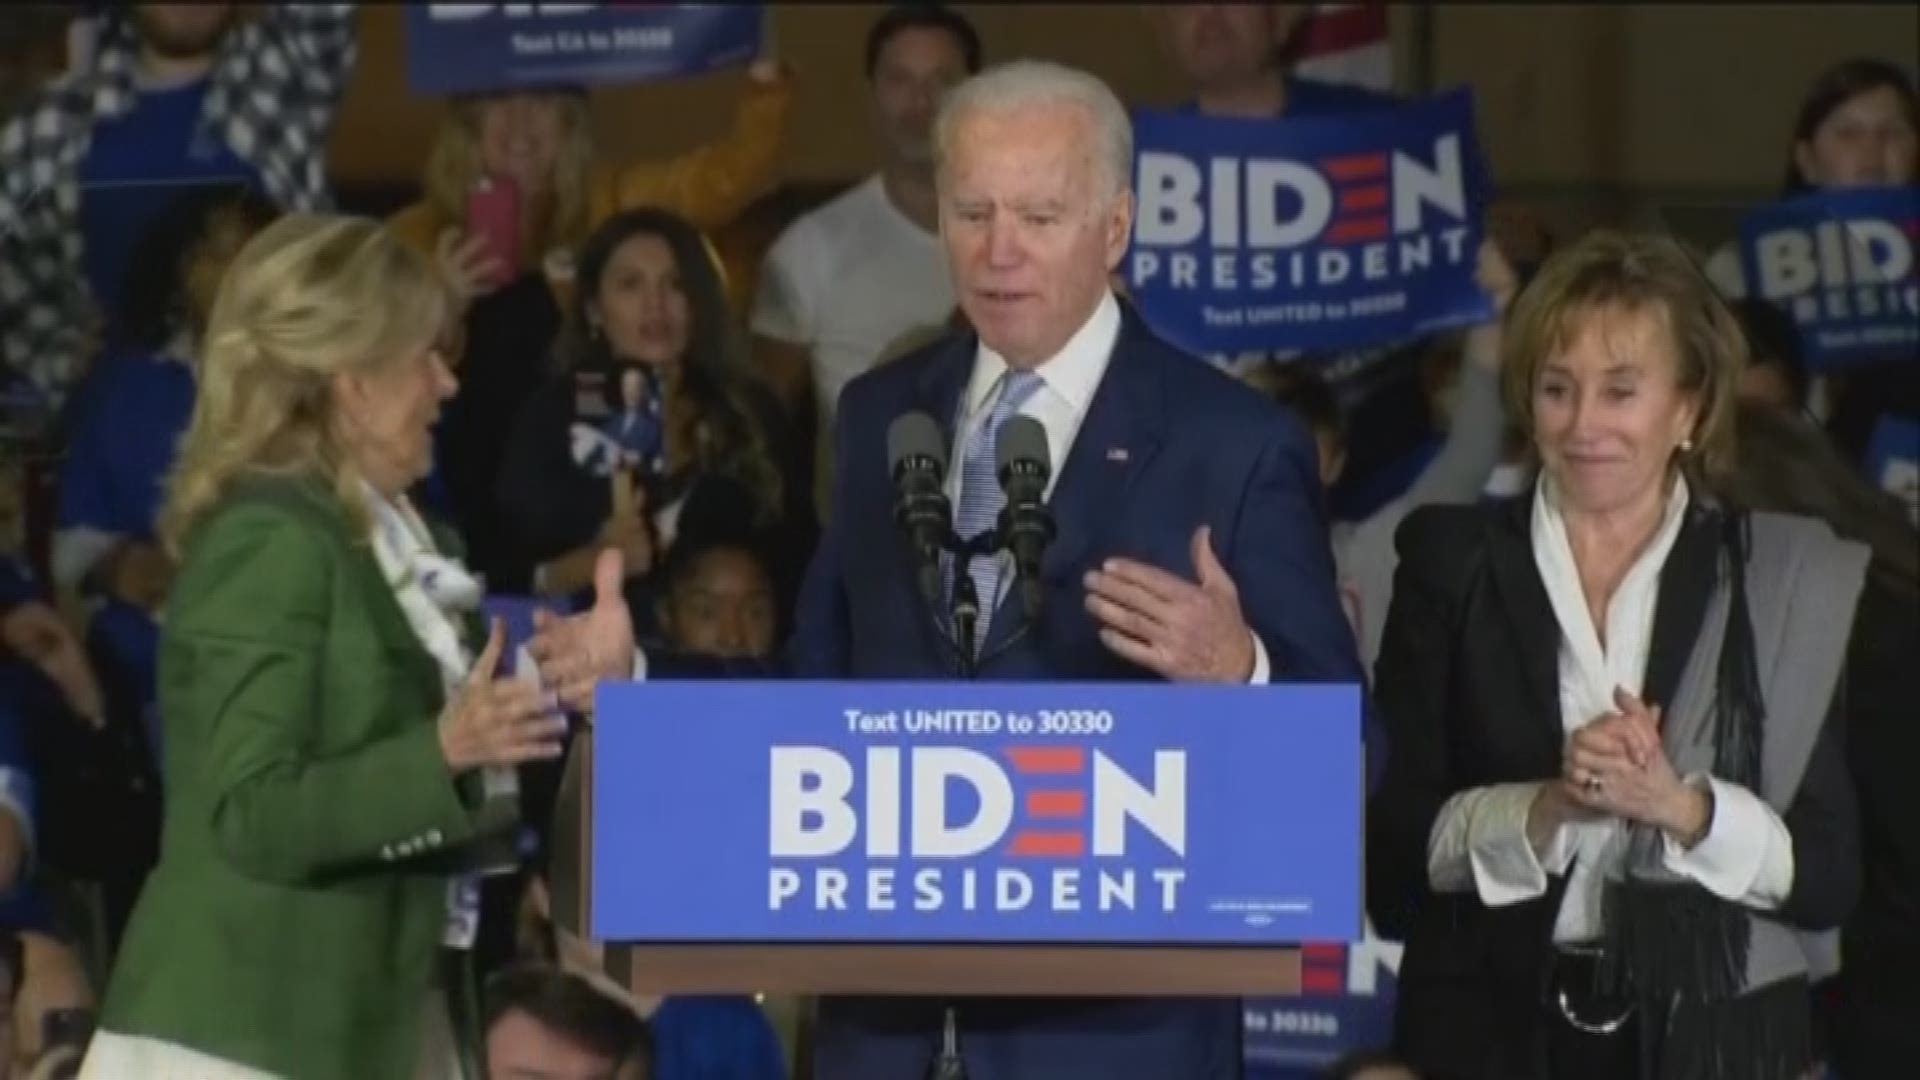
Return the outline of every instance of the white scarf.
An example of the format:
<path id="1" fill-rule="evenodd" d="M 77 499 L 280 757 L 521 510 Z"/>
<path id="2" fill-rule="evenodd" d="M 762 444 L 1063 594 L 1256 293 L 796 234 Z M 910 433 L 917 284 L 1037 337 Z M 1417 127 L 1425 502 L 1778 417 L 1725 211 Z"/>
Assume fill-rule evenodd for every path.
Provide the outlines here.
<path id="1" fill-rule="evenodd" d="M 461 617 L 479 609 L 484 593 L 483 583 L 458 562 L 435 549 L 430 531 L 405 496 L 389 499 L 368 486 L 364 489 L 373 520 L 373 550 L 383 574 L 415 636 L 436 662 L 449 703 L 454 700 L 474 663 L 474 652 L 460 632 Z M 483 780 L 488 798 L 517 794 L 517 774 L 512 767 L 492 766 L 483 769 Z"/>

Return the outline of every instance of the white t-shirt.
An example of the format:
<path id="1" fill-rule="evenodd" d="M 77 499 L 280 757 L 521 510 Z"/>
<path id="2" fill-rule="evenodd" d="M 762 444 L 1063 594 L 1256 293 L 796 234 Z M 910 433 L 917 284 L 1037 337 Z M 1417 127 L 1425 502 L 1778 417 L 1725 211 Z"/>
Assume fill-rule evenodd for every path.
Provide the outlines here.
<path id="1" fill-rule="evenodd" d="M 757 334 L 810 348 L 812 376 L 823 418 L 831 416 L 843 385 L 876 364 L 888 347 L 908 333 L 945 323 L 956 303 L 941 240 L 902 214 L 888 199 L 878 173 L 823 206 L 797 219 L 776 241 L 766 258 L 750 324 Z"/>

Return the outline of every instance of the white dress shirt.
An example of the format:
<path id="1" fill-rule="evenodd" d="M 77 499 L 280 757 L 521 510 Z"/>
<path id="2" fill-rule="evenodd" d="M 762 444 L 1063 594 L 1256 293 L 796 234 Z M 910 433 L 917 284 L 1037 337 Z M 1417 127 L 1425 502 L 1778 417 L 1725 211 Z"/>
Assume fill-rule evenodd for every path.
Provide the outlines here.
<path id="1" fill-rule="evenodd" d="M 1106 293 L 1088 320 L 1057 354 L 1032 369 L 1042 383 L 1015 413 L 1037 420 L 1045 431 L 1052 468 L 1046 492 L 1049 502 L 1088 409 L 1118 342 L 1122 321 L 1119 305 L 1111 293 Z M 962 398 L 945 493 L 955 507 L 960 504 L 963 469 L 959 466 L 972 435 L 989 418 L 997 386 L 1010 365 L 982 341 L 978 346 L 972 374 Z M 1250 684 L 1264 685 L 1271 681 L 1268 653 L 1257 634 L 1252 634 L 1255 658 Z M 1002 552 L 997 594 L 988 610 L 994 610 L 1014 582 L 1010 553 Z"/>
<path id="2" fill-rule="evenodd" d="M 1534 900 L 1547 892 L 1549 874 L 1568 876 L 1568 886 L 1556 918 L 1554 940 L 1561 943 L 1591 942 L 1602 933 L 1601 902 L 1607 880 L 1621 877 L 1628 833 L 1619 818 L 1563 824 L 1543 851 L 1535 851 L 1525 829 L 1531 806 L 1544 781 L 1488 785 L 1456 793 L 1442 808 L 1429 836 L 1428 869 L 1430 886 L 1440 892 L 1473 892 L 1489 907 Z M 1586 604 L 1552 479 L 1543 473 L 1532 513 L 1532 550 L 1561 632 L 1558 661 L 1560 717 L 1568 735 L 1615 709 L 1613 692 L 1620 687 L 1639 697 L 1649 651 L 1660 574 L 1680 530 L 1689 495 L 1685 480 L 1676 478 L 1659 531 L 1619 584 L 1607 608 L 1608 639 L 1602 644 Z M 1776 909 L 1792 888 L 1794 868 L 1790 833 L 1773 808 L 1745 787 L 1698 773 L 1685 777 L 1687 783 L 1712 793 L 1712 815 L 1706 835 L 1690 850 L 1664 837 L 1664 867 L 1722 898 L 1762 910 Z"/>

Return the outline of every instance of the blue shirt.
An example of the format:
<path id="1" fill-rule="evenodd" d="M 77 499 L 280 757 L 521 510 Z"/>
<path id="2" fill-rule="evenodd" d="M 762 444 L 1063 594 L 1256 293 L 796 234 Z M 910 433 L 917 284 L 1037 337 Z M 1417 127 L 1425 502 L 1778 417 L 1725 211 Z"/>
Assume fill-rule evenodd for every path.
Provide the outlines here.
<path id="1" fill-rule="evenodd" d="M 242 182 L 260 188 L 258 172 L 231 149 L 219 133 L 203 128 L 202 115 L 209 82 L 204 78 L 180 87 L 142 92 L 131 111 L 96 123 L 78 170 L 84 272 L 93 298 L 110 319 L 119 311 L 123 282 L 134 250 L 157 215 L 191 185 L 221 182 Z"/>
<path id="2" fill-rule="evenodd" d="M 60 480 L 59 527 L 88 529 L 150 541 L 162 502 L 164 479 L 191 418 L 195 395 L 195 374 L 186 363 L 165 355 L 134 355 L 115 358 L 102 365 L 84 411 L 77 418 Z"/>
<path id="3" fill-rule="evenodd" d="M 725 996 L 676 996 L 665 999 L 650 1020 L 655 1040 L 654 1077 L 658 1080 L 787 1080 L 783 1048 L 764 1013 L 751 997 L 729 995 Z"/>
<path id="4" fill-rule="evenodd" d="M 0 811 L 15 815 L 31 852 L 36 832 L 36 786 L 26 740 L 26 726 L 31 720 L 25 714 L 23 662 L 0 657 Z M 51 928 L 51 914 L 43 896 L 31 881 L 31 857 L 21 866 L 21 880 L 0 895 L 0 930 Z"/>

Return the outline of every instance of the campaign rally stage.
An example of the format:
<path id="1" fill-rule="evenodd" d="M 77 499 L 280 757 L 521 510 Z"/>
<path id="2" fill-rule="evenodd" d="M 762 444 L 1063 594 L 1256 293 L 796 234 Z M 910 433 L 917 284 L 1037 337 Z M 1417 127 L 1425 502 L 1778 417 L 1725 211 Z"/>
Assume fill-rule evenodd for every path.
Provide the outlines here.
<path id="1" fill-rule="evenodd" d="M 1360 697 L 1354 686 L 1203 687 L 1121 683 L 702 682 L 627 683 L 602 689 L 595 728 L 592 935 L 601 941 L 815 943 L 1145 943 L 1191 945 L 1270 945 L 1359 939 L 1362 927 Z"/>

